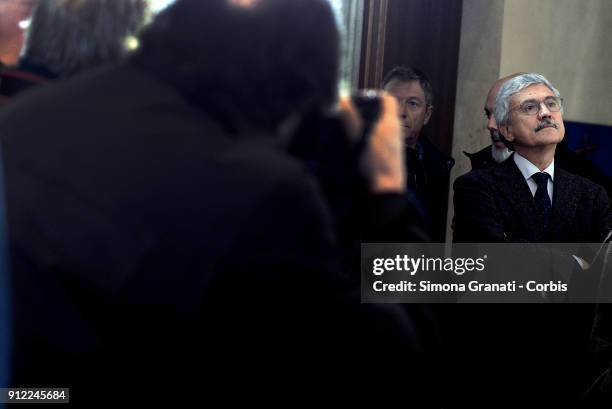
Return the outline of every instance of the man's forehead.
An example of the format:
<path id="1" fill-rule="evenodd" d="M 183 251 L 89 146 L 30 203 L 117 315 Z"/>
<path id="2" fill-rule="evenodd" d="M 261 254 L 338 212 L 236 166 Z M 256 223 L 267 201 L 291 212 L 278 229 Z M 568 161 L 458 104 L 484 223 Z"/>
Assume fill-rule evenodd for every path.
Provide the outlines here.
<path id="1" fill-rule="evenodd" d="M 515 101 L 522 101 L 532 99 L 538 99 L 549 96 L 555 96 L 554 92 L 547 86 L 543 84 L 535 84 L 531 85 L 512 95 L 512 99 Z"/>
<path id="2" fill-rule="evenodd" d="M 392 94 L 399 94 L 420 97 L 424 98 L 425 94 L 423 88 L 418 80 L 410 80 L 406 81 L 399 79 L 394 79 L 389 81 L 385 87 L 385 89 Z"/>
<path id="3" fill-rule="evenodd" d="M 490 89 L 485 102 L 485 110 L 492 111 L 494 108 L 495 101 L 498 93 L 502 86 L 511 79 L 521 75 L 526 74 L 523 72 L 517 72 L 506 76 L 499 79 L 494 83 Z"/>

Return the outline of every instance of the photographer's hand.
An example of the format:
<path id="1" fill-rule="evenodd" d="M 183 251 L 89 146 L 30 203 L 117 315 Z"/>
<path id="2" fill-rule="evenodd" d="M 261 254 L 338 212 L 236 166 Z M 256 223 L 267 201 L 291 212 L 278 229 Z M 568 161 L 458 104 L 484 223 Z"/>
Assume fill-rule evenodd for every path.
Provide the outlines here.
<path id="1" fill-rule="evenodd" d="M 398 108 L 396 99 L 380 91 L 381 111 L 379 119 L 373 128 L 363 155 L 360 160 L 360 169 L 369 182 L 371 193 L 400 193 L 405 191 L 406 187 L 405 177 L 404 154 L 400 124 L 398 117 Z M 341 117 L 350 137 L 357 138 L 361 135 L 363 122 L 354 106 L 349 98 L 342 98 L 340 102 L 340 109 Z"/>

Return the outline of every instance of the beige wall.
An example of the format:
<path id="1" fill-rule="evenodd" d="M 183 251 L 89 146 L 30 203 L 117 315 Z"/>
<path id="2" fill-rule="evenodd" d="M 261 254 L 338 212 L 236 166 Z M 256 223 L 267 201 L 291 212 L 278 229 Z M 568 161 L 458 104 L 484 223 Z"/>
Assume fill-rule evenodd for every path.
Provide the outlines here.
<path id="1" fill-rule="evenodd" d="M 543 74 L 558 88 L 565 99 L 566 107 L 565 117 L 570 120 L 591 123 L 612 125 L 612 0 L 506 0 L 504 4 L 502 46 L 500 72 L 502 76 L 519 71 L 535 71 Z"/>
<path id="2" fill-rule="evenodd" d="M 485 121 L 484 104 L 489 87 L 500 75 L 500 67 L 504 0 L 464 0 L 463 7 L 459 59 L 453 144 L 452 155 L 456 162 L 451 174 L 449 202 L 449 225 L 453 216 L 452 183 L 456 177 L 470 170 L 469 159 L 464 155 L 463 151 L 472 152 L 479 150 L 490 143 Z M 447 233 L 447 242 L 451 238 Z"/>

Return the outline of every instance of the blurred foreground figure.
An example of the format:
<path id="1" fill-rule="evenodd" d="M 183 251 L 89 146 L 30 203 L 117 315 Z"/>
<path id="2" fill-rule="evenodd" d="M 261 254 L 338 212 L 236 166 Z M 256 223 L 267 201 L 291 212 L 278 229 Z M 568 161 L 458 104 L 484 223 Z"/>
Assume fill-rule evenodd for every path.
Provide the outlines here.
<path id="1" fill-rule="evenodd" d="M 252 2 L 182 0 L 161 14 L 143 35 L 141 48 L 128 62 L 39 89 L 7 106 L 0 119 L 6 177 L 10 241 L 14 279 L 16 351 L 13 361 L 13 385 L 71 386 L 71 401 L 89 406 L 126 401 L 173 399 L 212 400 L 221 393 L 225 399 L 273 400 L 292 390 L 311 396 L 330 392 L 356 400 L 355 383 L 364 382 L 368 393 L 383 381 L 388 387 L 398 383 L 418 396 L 422 392 L 418 340 L 410 318 L 397 306 L 360 305 L 358 291 L 341 280 L 340 259 L 328 206 L 314 181 L 299 162 L 281 149 L 306 113 L 329 110 L 337 101 L 338 35 L 329 5 L 323 0 L 263 0 Z M 384 98 L 381 125 L 373 128 L 363 164 L 371 192 L 401 199 L 405 180 L 397 108 L 392 98 Z M 400 368 L 400 374 L 384 375 L 390 368 Z"/>
<path id="2" fill-rule="evenodd" d="M 23 55 L 17 67 L 0 71 L 0 103 L 11 98 L 29 87 L 55 79 L 67 78 L 84 71 L 108 63 L 116 62 L 125 57 L 136 40 L 134 36 L 144 25 L 146 14 L 146 0 L 38 0 L 27 31 L 27 37 Z"/>

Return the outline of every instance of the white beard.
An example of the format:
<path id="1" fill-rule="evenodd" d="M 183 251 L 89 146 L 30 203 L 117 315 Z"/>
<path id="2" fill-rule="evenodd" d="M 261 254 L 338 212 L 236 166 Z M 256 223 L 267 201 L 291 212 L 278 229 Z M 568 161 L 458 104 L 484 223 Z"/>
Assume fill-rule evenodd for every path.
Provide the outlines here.
<path id="1" fill-rule="evenodd" d="M 502 148 L 498 148 L 493 144 L 492 143 L 491 150 L 493 159 L 498 163 L 500 163 L 504 161 L 509 157 L 511 156 L 512 152 L 506 147 Z"/>

